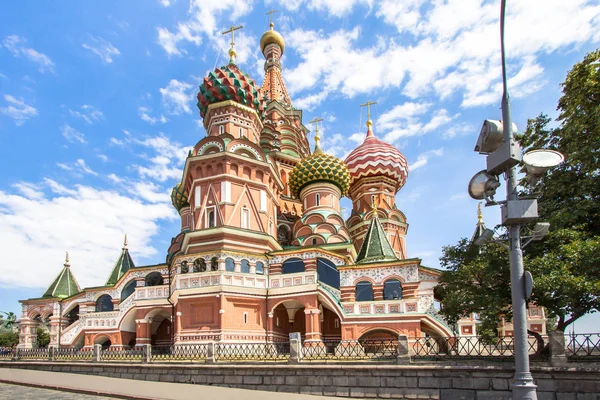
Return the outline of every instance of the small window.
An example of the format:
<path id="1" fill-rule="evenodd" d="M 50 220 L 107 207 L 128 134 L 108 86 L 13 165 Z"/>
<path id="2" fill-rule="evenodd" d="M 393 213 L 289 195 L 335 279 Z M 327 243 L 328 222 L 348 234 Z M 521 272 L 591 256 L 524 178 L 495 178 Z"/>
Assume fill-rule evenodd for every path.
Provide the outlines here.
<path id="1" fill-rule="evenodd" d="M 317 240 L 318 239 L 314 238 L 312 240 L 312 245 L 317 245 Z"/>
<path id="2" fill-rule="evenodd" d="M 239 130 L 239 137 L 242 138 L 244 137 L 243 128 L 240 127 Z"/>
<path id="3" fill-rule="evenodd" d="M 318 207 L 320 204 L 320 194 L 317 193 L 315 199 L 315 203 Z"/>
<path id="4" fill-rule="evenodd" d="M 248 209 L 247 208 L 243 208 L 242 210 L 241 219 L 241 227 L 244 229 L 250 229 L 250 214 Z"/>
<path id="5" fill-rule="evenodd" d="M 276 326 L 279 327 L 280 326 L 279 323 L 279 317 L 276 317 Z"/>
<path id="6" fill-rule="evenodd" d="M 215 211 L 214 207 L 212 208 L 207 210 L 206 222 L 206 226 L 209 228 L 215 227 L 216 225 Z"/>
<path id="7" fill-rule="evenodd" d="M 400 281 L 396 279 L 390 279 L 384 282 L 384 300 L 397 300 L 402 298 L 402 289 Z"/>
<path id="8" fill-rule="evenodd" d="M 376 197 L 377 196 L 373 195 L 371 197 L 371 202 L 372 206 L 375 206 L 376 204 Z"/>
<path id="9" fill-rule="evenodd" d="M 189 271 L 189 267 L 187 261 L 183 261 L 181 264 L 180 269 L 181 273 L 188 273 Z"/>
<path id="10" fill-rule="evenodd" d="M 264 274 L 264 264 L 262 262 L 258 261 L 255 268 L 257 274 Z"/>
<path id="11" fill-rule="evenodd" d="M 113 304 L 111 296 L 107 294 L 101 296 L 97 299 L 96 304 L 95 311 L 98 312 L 104 312 L 113 311 L 114 309 L 114 304 Z"/>
<path id="12" fill-rule="evenodd" d="M 221 125 L 219 127 L 219 134 L 223 134 L 224 132 L 224 127 L 225 126 Z"/>
<path id="13" fill-rule="evenodd" d="M 240 264 L 241 270 L 241 272 L 245 273 L 249 273 L 250 272 L 250 268 L 248 260 L 244 259 L 242 259 Z"/>
<path id="14" fill-rule="evenodd" d="M 357 302 L 366 301 L 374 301 L 374 294 L 372 286 L 373 285 L 369 282 L 362 281 L 357 283 L 355 293 L 355 298 Z"/>
<path id="15" fill-rule="evenodd" d="M 211 260 L 211 271 L 217 271 L 218 269 L 218 259 L 217 257 L 213 257 Z"/>
<path id="16" fill-rule="evenodd" d="M 203 258 L 199 258 L 195 260 L 193 264 L 193 272 L 205 272 L 206 270 L 206 263 L 204 259 Z"/>
<path id="17" fill-rule="evenodd" d="M 304 272 L 305 268 L 303 260 L 299 258 L 290 258 L 285 261 L 282 265 L 282 274 L 297 273 Z"/>
<path id="18" fill-rule="evenodd" d="M 334 324 L 335 328 L 340 328 L 340 321 L 337 317 L 334 321 Z"/>
<path id="19" fill-rule="evenodd" d="M 246 312 L 245 311 L 243 316 L 244 318 L 244 324 L 247 324 L 248 322 L 248 313 Z"/>
<path id="20" fill-rule="evenodd" d="M 226 258 L 225 263 L 226 271 L 233 272 L 235 268 L 235 264 L 233 259 L 231 258 Z"/>

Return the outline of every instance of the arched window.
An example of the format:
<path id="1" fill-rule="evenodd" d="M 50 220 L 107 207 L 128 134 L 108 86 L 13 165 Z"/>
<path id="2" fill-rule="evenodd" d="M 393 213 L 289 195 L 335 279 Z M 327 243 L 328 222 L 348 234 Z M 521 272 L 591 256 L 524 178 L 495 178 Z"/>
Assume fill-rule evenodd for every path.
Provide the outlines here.
<path id="1" fill-rule="evenodd" d="M 159 272 L 153 272 L 149 274 L 148 274 L 145 279 L 145 286 L 159 286 L 164 284 L 164 281 L 161 273 Z"/>
<path id="2" fill-rule="evenodd" d="M 396 279 L 388 279 L 384 284 L 384 300 L 394 300 L 402 298 L 402 289 L 401 282 Z"/>
<path id="3" fill-rule="evenodd" d="M 183 261 L 181 264 L 180 269 L 181 273 L 187 273 L 189 272 L 189 268 L 188 263 L 187 261 Z"/>
<path id="4" fill-rule="evenodd" d="M 329 260 L 322 258 L 317 258 L 317 266 L 318 280 L 323 283 L 334 288 L 339 289 L 340 285 L 340 275 L 334 263 Z"/>
<path id="5" fill-rule="evenodd" d="M 135 280 L 132 280 L 126 284 L 121 292 L 121 302 L 128 298 L 131 295 L 135 292 L 135 290 L 137 283 Z"/>
<path id="6" fill-rule="evenodd" d="M 224 132 L 224 127 L 225 126 L 221 125 L 219 127 L 219 134 L 223 134 Z"/>
<path id="7" fill-rule="evenodd" d="M 284 262 L 282 268 L 282 274 L 296 273 L 303 272 L 305 271 L 305 267 L 302 259 L 298 258 L 292 258 L 285 261 Z"/>
<path id="8" fill-rule="evenodd" d="M 241 262 L 241 272 L 245 273 L 249 273 L 250 269 L 249 263 L 248 260 L 244 259 L 242 259 Z"/>
<path id="9" fill-rule="evenodd" d="M 241 227 L 244 229 L 250 229 L 250 214 L 248 208 L 244 207 L 241 211 Z"/>
<path id="10" fill-rule="evenodd" d="M 206 270 L 206 263 L 204 259 L 202 258 L 196 258 L 198 259 L 194 260 L 193 267 L 193 272 L 205 272 Z"/>
<path id="11" fill-rule="evenodd" d="M 218 259 L 217 257 L 213 257 L 212 259 L 211 257 L 211 271 L 217 271 L 218 269 Z"/>
<path id="12" fill-rule="evenodd" d="M 114 306 L 112 302 L 112 297 L 107 294 L 101 296 L 97 299 L 96 304 L 95 311 L 98 312 L 105 312 L 112 311 L 114 310 Z"/>
<path id="13" fill-rule="evenodd" d="M 315 197 L 315 203 L 318 207 L 320 204 L 320 194 L 317 193 Z"/>
<path id="14" fill-rule="evenodd" d="M 258 261 L 256 264 L 256 273 L 259 274 L 264 274 L 264 264 L 262 262 Z"/>
<path id="15" fill-rule="evenodd" d="M 231 258 L 226 258 L 225 263 L 225 267 L 226 271 L 228 271 L 233 272 L 235 268 L 234 260 Z"/>
<path id="16" fill-rule="evenodd" d="M 355 296 L 357 302 L 364 301 L 374 301 L 374 295 L 372 285 L 370 282 L 362 281 L 357 283 L 356 287 Z"/>
<path id="17" fill-rule="evenodd" d="M 79 304 L 72 309 L 72 310 L 68 312 L 65 316 L 68 320 L 70 325 L 79 319 Z"/>

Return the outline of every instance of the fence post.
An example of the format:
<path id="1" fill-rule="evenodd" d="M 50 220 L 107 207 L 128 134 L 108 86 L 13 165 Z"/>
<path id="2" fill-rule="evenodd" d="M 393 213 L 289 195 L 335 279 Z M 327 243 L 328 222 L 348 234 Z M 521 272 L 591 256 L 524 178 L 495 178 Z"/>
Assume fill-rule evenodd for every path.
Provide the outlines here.
<path id="1" fill-rule="evenodd" d="M 142 363 L 150 363 L 151 361 L 152 353 L 152 349 L 150 344 L 142 344 Z"/>
<path id="2" fill-rule="evenodd" d="M 300 362 L 302 358 L 302 348 L 301 337 L 299 332 L 293 332 L 289 334 L 290 346 L 290 354 L 289 363 L 295 364 Z"/>
<path id="3" fill-rule="evenodd" d="M 397 364 L 408 364 L 412 361 L 409 353 L 409 346 L 408 337 L 405 335 L 398 335 L 397 352 Z"/>
<path id="4" fill-rule="evenodd" d="M 102 347 L 100 344 L 94 344 L 93 347 L 93 361 L 95 362 L 99 362 L 101 361 L 101 357 Z"/>
<path id="5" fill-rule="evenodd" d="M 57 350 L 53 347 L 49 347 L 48 350 L 48 361 L 55 361 L 55 350 Z"/>
<path id="6" fill-rule="evenodd" d="M 17 347 L 15 347 L 13 351 L 13 353 L 12 360 L 15 361 L 19 360 L 19 353 L 20 349 Z"/>
<path id="7" fill-rule="evenodd" d="M 206 363 L 215 363 L 216 361 L 216 346 L 215 342 L 209 342 L 207 346 L 207 354 Z"/>
<path id="8" fill-rule="evenodd" d="M 550 365 L 556 366 L 563 365 L 567 363 L 567 359 L 565 351 L 565 339 L 564 332 L 555 330 L 549 332 L 549 339 L 550 361 Z"/>

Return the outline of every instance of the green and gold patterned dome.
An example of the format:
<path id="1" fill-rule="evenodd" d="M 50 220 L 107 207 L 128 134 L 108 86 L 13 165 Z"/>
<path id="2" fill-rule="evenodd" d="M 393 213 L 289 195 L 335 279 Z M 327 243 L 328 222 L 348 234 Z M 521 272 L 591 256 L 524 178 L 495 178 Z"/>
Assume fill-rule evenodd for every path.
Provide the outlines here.
<path id="1" fill-rule="evenodd" d="M 316 144 L 314 153 L 296 165 L 290 175 L 289 186 L 291 191 L 294 196 L 298 197 L 303 188 L 312 183 L 323 181 L 331 183 L 338 187 L 341 192 L 341 197 L 347 194 L 351 181 L 351 177 L 347 167 L 343 161 L 334 156 L 324 153 L 319 146 L 319 138 L 316 136 Z"/>
<path id="2" fill-rule="evenodd" d="M 188 193 L 186 189 L 186 191 L 182 191 L 181 183 L 178 183 L 173 189 L 171 195 L 171 200 L 174 207 L 179 211 L 184 207 L 189 205 L 188 200 Z"/>

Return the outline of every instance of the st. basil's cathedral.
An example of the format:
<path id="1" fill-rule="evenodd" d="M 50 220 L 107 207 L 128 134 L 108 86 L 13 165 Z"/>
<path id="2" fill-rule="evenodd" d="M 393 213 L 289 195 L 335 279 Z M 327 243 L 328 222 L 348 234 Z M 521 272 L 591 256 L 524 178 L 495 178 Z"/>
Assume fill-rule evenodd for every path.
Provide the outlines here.
<path id="1" fill-rule="evenodd" d="M 181 231 L 172 239 L 163 265 L 135 266 L 126 242 L 104 286 L 80 289 L 68 261 L 41 298 L 22 300 L 19 348 L 36 347 L 36 328 L 44 323 L 50 329 L 50 346 L 89 348 L 95 344 L 116 347 L 150 344 L 187 344 L 211 342 L 287 342 L 290 333 L 300 333 L 302 341 L 312 343 L 327 340 L 351 341 L 372 338 L 472 335 L 476 335 L 477 317 L 460 321 L 457 333 L 440 318 L 435 305 L 434 290 L 441 271 L 423 266 L 419 258 L 408 258 L 406 249 L 407 219 L 394 200 L 408 177 L 408 163 L 400 151 L 376 137 L 369 117 L 364 140 L 344 161 L 322 151 L 319 141 L 318 122 L 315 118 L 315 146 L 311 153 L 301 110 L 294 107 L 284 81 L 280 59 L 285 50 L 284 39 L 272 26 L 261 38 L 260 47 L 265 59 L 262 87 L 238 67 L 232 39 L 229 63 L 207 74 L 199 88 L 197 104 L 206 134 L 190 151 L 184 164 L 182 180 L 173 189 L 171 199 L 181 218 Z M 348 196 L 352 203 L 351 216 L 345 221 L 341 213 L 340 198 Z M 529 318 L 530 328 L 545 333 L 543 310 L 539 309 L 539 318 Z"/>

